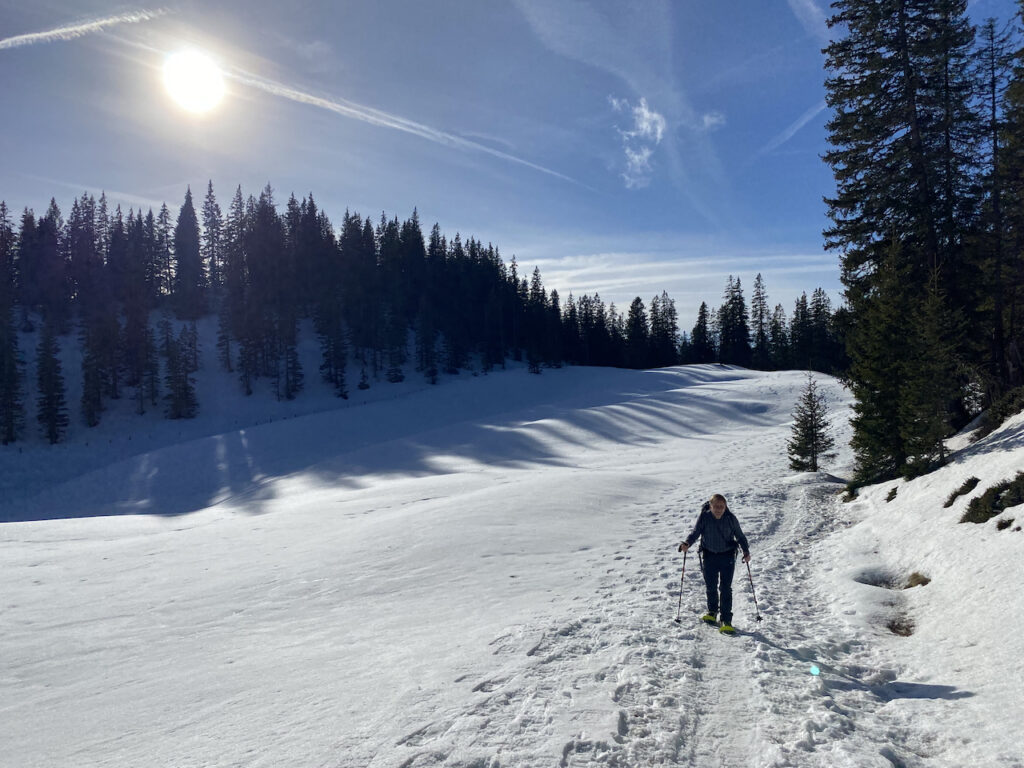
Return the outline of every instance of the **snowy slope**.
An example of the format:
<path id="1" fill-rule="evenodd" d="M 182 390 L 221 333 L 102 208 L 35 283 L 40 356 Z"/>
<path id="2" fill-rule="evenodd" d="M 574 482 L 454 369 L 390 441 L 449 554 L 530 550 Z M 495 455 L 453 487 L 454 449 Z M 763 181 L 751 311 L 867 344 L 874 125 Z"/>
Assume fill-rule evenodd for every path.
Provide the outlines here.
<path id="1" fill-rule="evenodd" d="M 963 506 L 940 510 L 960 472 L 990 472 L 1022 455 L 1013 425 L 964 453 L 950 468 L 908 484 L 887 504 L 888 484 L 841 505 L 835 477 L 790 474 L 784 454 L 791 412 L 804 375 L 695 366 L 655 371 L 565 369 L 534 377 L 520 370 L 407 390 L 397 399 L 313 413 L 241 430 L 206 434 L 134 455 L 127 451 L 76 465 L 59 483 L 44 483 L 7 456 L 4 472 L 22 472 L 27 490 L 1 507 L 0 537 L 0 679 L 4 766 L 548 766 L 619 765 L 768 766 L 1021 765 L 1008 731 L 1018 728 L 1024 708 L 1012 691 L 1023 642 L 1017 632 L 978 631 L 968 608 L 952 630 L 948 610 L 989 572 L 976 573 L 979 553 L 1010 564 L 1022 534 L 954 525 Z M 757 624 L 745 571 L 737 569 L 735 639 L 696 623 L 703 606 L 701 579 L 691 558 L 682 585 L 682 624 L 674 624 L 682 560 L 675 550 L 702 501 L 715 491 L 725 492 L 751 539 L 758 605 L 765 620 Z M 899 593 L 855 581 L 870 569 L 927 570 L 932 584 Z M 885 629 L 886 600 L 899 600 L 918 630 L 902 638 Z M 981 608 L 1019 608 L 1020 575 L 1005 571 L 1008 583 Z M 845 421 L 849 399 L 836 382 L 825 380 L 838 424 Z"/>

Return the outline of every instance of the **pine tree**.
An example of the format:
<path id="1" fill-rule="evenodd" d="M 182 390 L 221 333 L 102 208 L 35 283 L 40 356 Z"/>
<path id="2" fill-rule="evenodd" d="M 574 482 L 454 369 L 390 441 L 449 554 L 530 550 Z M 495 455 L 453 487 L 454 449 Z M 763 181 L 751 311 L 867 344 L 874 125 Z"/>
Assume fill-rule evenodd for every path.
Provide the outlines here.
<path id="1" fill-rule="evenodd" d="M 830 427 L 827 400 L 824 393 L 818 389 L 817 383 L 812 375 L 808 374 L 807 383 L 795 408 L 793 429 L 791 438 L 787 443 L 790 467 L 798 471 L 817 472 L 822 462 L 833 458 L 831 451 L 834 446 L 834 439 L 829 433 Z"/>
<path id="2" fill-rule="evenodd" d="M 770 330 L 771 318 L 769 314 L 766 292 L 763 277 L 759 272 L 755 279 L 751 305 L 751 323 L 753 342 L 751 361 L 752 368 L 764 370 L 772 366 L 770 347 Z"/>
<path id="3" fill-rule="evenodd" d="M 0 443 L 7 445 L 17 439 L 24 423 L 24 408 L 22 397 L 23 362 L 20 355 L 15 317 L 15 249 L 16 241 L 12 224 L 6 204 L 0 200 Z"/>
<path id="4" fill-rule="evenodd" d="M 855 326 L 850 340 L 851 362 L 850 381 L 855 400 L 852 422 L 854 432 L 851 442 L 856 458 L 854 485 L 865 485 L 897 476 L 902 470 L 907 458 L 907 447 L 900 433 L 900 405 L 904 398 L 905 362 L 909 355 L 906 327 L 911 311 L 906 297 L 907 285 L 907 269 L 900 256 L 901 242 L 892 239 L 889 246 L 889 256 L 882 265 L 876 278 L 876 294 L 873 301 L 866 305 L 863 320 Z"/>
<path id="5" fill-rule="evenodd" d="M 174 284 L 173 296 L 178 317 L 184 319 L 195 319 L 202 315 L 205 310 L 205 277 L 201 255 L 199 226 L 189 186 L 179 213 L 174 232 Z"/>
<path id="6" fill-rule="evenodd" d="M 824 155 L 836 178 L 836 194 L 826 200 L 832 224 L 825 232 L 827 247 L 842 252 L 841 270 L 850 316 L 851 385 L 858 400 L 853 421 L 858 482 L 871 482 L 899 474 L 909 452 L 895 425 L 901 404 L 920 394 L 899 383 L 899 360 L 894 351 L 904 348 L 900 336 L 909 318 L 924 301 L 928 276 L 939 269 L 950 308 L 965 310 L 978 283 L 976 259 L 967 251 L 965 236 L 977 217 L 974 147 L 979 125 L 971 104 L 971 84 L 968 65 L 974 34 L 967 20 L 965 0 L 834 0 L 829 25 L 846 33 L 827 47 L 826 101 L 834 111 L 828 126 L 831 149 Z"/>
<path id="7" fill-rule="evenodd" d="M 174 282 L 173 250 L 174 230 L 170 212 L 165 202 L 161 207 L 156 221 L 155 264 L 154 276 L 158 297 L 165 297 L 171 294 Z"/>
<path id="8" fill-rule="evenodd" d="M 630 305 L 625 325 L 626 365 L 631 368 L 639 369 L 648 367 L 649 349 L 649 330 L 647 316 L 642 299 L 638 295 Z"/>
<path id="9" fill-rule="evenodd" d="M 778 370 L 788 369 L 791 364 L 791 349 L 788 329 L 789 325 L 785 311 L 781 304 L 777 304 L 773 311 L 769 327 L 769 356 L 771 369 Z"/>
<path id="10" fill-rule="evenodd" d="M 59 355 L 59 350 L 53 326 L 50 321 L 45 321 L 37 353 L 37 420 L 43 428 L 43 433 L 51 445 L 60 442 L 68 425 L 68 418 L 65 401 L 65 387 Z"/>
<path id="11" fill-rule="evenodd" d="M 730 275 L 728 279 L 723 304 L 718 311 L 719 337 L 719 359 L 721 363 L 749 367 L 751 363 L 751 351 L 748 313 L 742 291 L 740 277 L 735 279 Z"/>
<path id="12" fill-rule="evenodd" d="M 436 384 L 438 379 L 437 356 L 437 333 L 431 310 L 426 296 L 422 296 L 415 326 L 416 360 L 417 360 L 416 369 L 422 372 L 431 384 Z"/>
<path id="13" fill-rule="evenodd" d="M 223 269 L 223 231 L 222 212 L 215 198 L 212 182 L 210 179 L 202 211 L 203 226 L 201 248 L 201 258 L 209 278 L 209 284 L 214 293 L 218 295 L 224 282 Z"/>
<path id="14" fill-rule="evenodd" d="M 911 477 L 930 470 L 946 461 L 945 439 L 952 433 L 952 408 L 957 396 L 957 378 L 956 340 L 959 336 L 954 316 L 947 307 L 937 274 L 930 279 L 925 302 L 916 308 L 909 325 L 913 341 L 908 347 L 904 370 L 905 393 L 899 404 L 899 431 L 906 447 L 907 461 L 904 473 Z"/>
<path id="15" fill-rule="evenodd" d="M 790 351 L 790 359 L 795 368 L 806 370 L 812 370 L 813 345 L 813 333 L 811 315 L 807 295 L 804 291 L 796 301 L 789 329 Z"/>
<path id="16" fill-rule="evenodd" d="M 1024 27 L 1024 0 L 1019 0 L 1015 23 L 1018 46 L 1012 58 L 1012 65 L 1002 105 L 1002 120 L 1000 128 L 1001 150 L 999 156 L 998 177 L 1002 182 L 1001 208 L 1005 231 L 1003 245 L 1006 261 L 1002 277 L 1004 309 L 1003 319 L 1005 342 L 1003 356 L 1007 386 L 1018 386 L 1024 383 L 1024 273 L 1024 46 L 1019 43 Z"/>
<path id="17" fill-rule="evenodd" d="M 698 311 L 698 316 L 691 334 L 691 359 L 693 363 L 701 364 L 715 362 L 715 352 L 709 325 L 709 310 L 706 303 L 702 302 Z"/>
<path id="18" fill-rule="evenodd" d="M 187 419 L 194 418 L 199 410 L 195 390 L 195 384 L 189 372 L 189 351 L 190 342 L 187 329 L 183 328 L 177 339 L 172 339 L 168 346 L 165 377 L 167 393 L 165 399 L 167 406 L 166 415 L 168 419 Z"/>

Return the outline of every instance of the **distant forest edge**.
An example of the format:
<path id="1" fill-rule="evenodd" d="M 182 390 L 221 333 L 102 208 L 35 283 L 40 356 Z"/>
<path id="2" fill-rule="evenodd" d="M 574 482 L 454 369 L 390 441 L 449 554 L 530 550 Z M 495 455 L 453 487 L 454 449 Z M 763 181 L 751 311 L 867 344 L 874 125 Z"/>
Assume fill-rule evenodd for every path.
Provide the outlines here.
<path id="1" fill-rule="evenodd" d="M 1022 44 L 1023 0 L 1008 25 L 991 18 L 976 28 L 968 19 L 966 0 L 834 0 L 829 24 L 834 40 L 825 48 L 829 148 L 824 157 L 836 180 L 835 194 L 826 199 L 831 224 L 825 231 L 826 246 L 838 252 L 850 321 L 847 348 L 852 363 L 848 377 L 855 399 L 852 446 L 857 460 L 854 486 L 925 472 L 947 460 L 944 439 L 983 409 L 1005 413 L 1024 383 L 1024 48 Z"/>
<path id="2" fill-rule="evenodd" d="M 24 436 L 29 408 L 25 401 L 27 377 L 34 370 L 35 420 L 51 444 L 64 438 L 70 411 L 57 338 L 75 332 L 81 353 L 81 394 L 77 409 L 86 426 L 99 424 L 107 400 L 133 397 L 139 413 L 160 406 L 168 418 L 190 418 L 199 409 L 193 377 L 199 365 L 197 319 L 215 312 L 218 318 L 218 355 L 224 370 L 238 376 L 240 394 L 251 395 L 255 379 L 269 378 L 279 399 L 293 399 L 302 390 L 304 375 L 297 350 L 299 320 L 311 317 L 322 350 L 319 373 L 342 399 L 348 396 L 350 370 L 359 371 L 359 389 L 379 380 L 402 381 L 410 364 L 430 381 L 475 366 L 486 373 L 510 359 L 527 361 L 531 373 L 566 364 L 643 368 L 717 361 L 765 369 L 799 367 L 840 374 L 845 368 L 843 309 L 834 313 L 824 289 L 800 297 L 789 320 L 781 304 L 771 309 L 762 276 L 757 274 L 749 309 L 738 277 L 728 279 L 722 305 L 714 311 L 702 302 L 692 333 L 680 333 L 674 301 L 664 292 L 646 304 L 638 296 L 624 314 L 595 294 L 563 299 L 544 288 L 538 268 L 529 279 L 520 275 L 514 256 L 507 267 L 495 246 L 457 235 L 449 242 L 436 223 L 425 240 L 416 211 L 404 222 L 382 215 L 378 223 L 347 211 L 338 230 L 309 195 L 300 201 L 293 194 L 279 214 L 270 185 L 247 199 L 238 187 L 225 217 L 210 182 L 198 215 L 189 188 L 175 219 L 165 203 L 158 212 L 108 210 L 106 195 L 75 198 L 66 222 L 54 198 L 42 217 L 25 208 L 17 228 L 5 203 L 0 203 L 0 439 L 6 445 Z M 30 367 L 18 342 L 38 336 Z"/>

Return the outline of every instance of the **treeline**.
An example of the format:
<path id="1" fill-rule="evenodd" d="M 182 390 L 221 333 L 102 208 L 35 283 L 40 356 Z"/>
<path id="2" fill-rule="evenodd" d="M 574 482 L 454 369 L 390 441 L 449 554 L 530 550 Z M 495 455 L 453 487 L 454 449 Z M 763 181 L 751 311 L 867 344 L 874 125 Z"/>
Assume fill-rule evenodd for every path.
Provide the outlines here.
<path id="1" fill-rule="evenodd" d="M 835 174 L 836 192 L 827 202 L 832 225 L 824 232 L 828 246 L 839 251 L 850 316 L 850 381 L 856 398 L 853 445 L 857 457 L 856 485 L 925 471 L 945 461 L 944 438 L 1023 381 L 1021 352 L 1024 341 L 1024 53 L 1020 37 L 1024 0 L 1011 24 L 1004 27 L 992 18 L 977 28 L 968 21 L 966 0 L 835 0 L 829 27 L 843 35 L 826 48 L 829 149 L 824 158 Z"/>
<path id="2" fill-rule="evenodd" d="M 532 372 L 564 364 L 645 367 L 713 361 L 765 368 L 806 367 L 834 373 L 842 369 L 841 325 L 822 289 L 797 301 L 791 321 L 778 304 L 771 313 L 760 274 L 749 311 L 738 279 L 729 278 L 722 307 L 712 311 L 703 303 L 692 334 L 680 334 L 674 301 L 664 292 L 646 305 L 637 297 L 625 315 L 596 295 L 562 300 L 556 290 L 546 291 L 537 268 L 529 278 L 520 275 L 515 258 L 506 266 L 496 247 L 457 235 L 449 242 L 436 223 L 425 239 L 416 211 L 405 222 L 382 215 L 378 222 L 347 211 L 337 229 L 311 197 L 290 197 L 280 213 L 269 185 L 256 198 L 237 189 L 225 213 L 210 184 L 198 211 L 189 188 L 176 217 L 165 204 L 156 212 L 109 210 L 106 199 L 84 194 L 74 201 L 66 221 L 54 200 L 40 218 L 26 208 L 17 225 L 0 202 L 0 440 L 8 444 L 23 434 L 28 410 L 24 398 L 27 371 L 18 333 L 38 332 L 35 354 L 35 418 L 51 443 L 62 439 L 75 406 L 88 427 L 98 424 L 109 401 L 131 396 L 138 413 L 161 407 L 168 418 L 192 418 L 199 408 L 193 376 L 201 363 L 196 319 L 215 313 L 218 319 L 217 351 L 222 367 L 237 376 L 241 392 L 251 395 L 256 380 L 267 380 L 279 399 L 295 398 L 306 378 L 298 352 L 300 320 L 311 319 L 321 345 L 319 373 L 342 399 L 350 392 L 349 371 L 357 371 L 359 389 L 381 379 L 401 382 L 410 366 L 434 383 L 440 375 L 473 367 L 486 372 L 512 359 L 526 361 Z M 81 399 L 68 404 L 58 339 L 74 333 L 81 353 Z"/>

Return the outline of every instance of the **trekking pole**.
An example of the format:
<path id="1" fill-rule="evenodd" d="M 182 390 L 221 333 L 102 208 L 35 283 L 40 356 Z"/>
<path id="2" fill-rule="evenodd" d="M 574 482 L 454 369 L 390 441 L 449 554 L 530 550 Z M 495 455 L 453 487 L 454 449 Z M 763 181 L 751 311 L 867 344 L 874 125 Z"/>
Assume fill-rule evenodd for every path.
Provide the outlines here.
<path id="1" fill-rule="evenodd" d="M 685 574 L 685 567 L 687 554 L 684 550 L 684 558 L 680 581 L 680 589 L 677 610 L 677 617 L 673 620 L 677 623 L 681 623 L 680 615 L 681 609 L 681 601 L 683 589 L 683 578 Z"/>
<path id="2" fill-rule="evenodd" d="M 754 586 L 750 569 L 749 562 L 746 563 L 748 574 L 748 578 L 750 582 L 751 586 L 753 599 L 755 604 L 756 618 L 758 622 L 762 621 L 762 616 L 760 615 L 759 610 L 756 599 L 756 594 L 754 590 Z"/>

